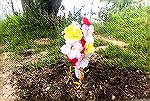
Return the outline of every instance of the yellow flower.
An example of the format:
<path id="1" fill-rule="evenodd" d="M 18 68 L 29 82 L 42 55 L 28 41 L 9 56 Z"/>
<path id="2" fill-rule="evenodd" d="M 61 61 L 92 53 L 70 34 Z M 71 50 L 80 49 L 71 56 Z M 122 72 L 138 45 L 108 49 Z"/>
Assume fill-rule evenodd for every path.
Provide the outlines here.
<path id="1" fill-rule="evenodd" d="M 68 25 L 70 26 L 66 27 L 64 31 L 65 35 L 64 36 L 65 40 L 79 41 L 82 37 L 83 35 L 81 30 L 77 27 L 73 25 Z"/>
<path id="2" fill-rule="evenodd" d="M 94 53 L 95 49 L 93 45 L 93 43 L 87 43 L 85 44 L 85 48 L 84 52 L 85 54 Z"/>

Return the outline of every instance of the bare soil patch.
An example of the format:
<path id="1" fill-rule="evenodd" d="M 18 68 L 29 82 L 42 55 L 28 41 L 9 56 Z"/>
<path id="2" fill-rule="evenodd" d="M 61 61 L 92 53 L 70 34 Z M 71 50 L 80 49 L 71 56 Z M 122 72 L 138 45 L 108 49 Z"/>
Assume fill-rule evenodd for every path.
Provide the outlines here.
<path id="1" fill-rule="evenodd" d="M 34 51 L 32 50 L 28 50 L 24 55 L 24 59 L 21 61 L 15 61 L 10 59 L 10 58 L 13 53 L 9 52 L 5 52 L 1 54 L 0 55 L 0 101 L 13 101 L 17 98 L 16 97 L 14 94 L 14 88 L 15 86 L 12 87 L 12 84 L 10 84 L 12 75 L 13 75 L 12 72 L 13 69 L 11 68 L 17 67 L 15 66 L 20 67 L 28 63 L 29 62 L 37 63 L 35 62 L 39 61 L 37 60 L 47 55 L 48 53 L 48 51 L 44 51 L 39 53 L 40 54 L 29 54 L 30 51 L 30 53 Z"/>
<path id="2" fill-rule="evenodd" d="M 34 40 L 34 43 L 38 45 L 47 45 L 49 40 L 48 38 L 42 38 L 40 39 Z"/>
<path id="3" fill-rule="evenodd" d="M 105 50 L 108 46 L 107 44 L 106 46 L 102 46 L 96 47 L 96 51 L 101 50 Z"/>
<path id="4" fill-rule="evenodd" d="M 0 69 L 0 79 L 1 79 L 0 83 L 1 83 L 0 89 L 1 93 L 0 91 L 1 95 L 0 96 L 0 101 L 11 101 L 15 100 L 15 96 L 13 94 L 14 89 L 10 83 L 11 78 L 12 76 L 12 72 L 11 68 L 13 65 L 14 67 L 16 63 L 13 63 L 15 62 L 9 60 L 9 55 L 12 53 L 8 52 L 4 52 L 6 53 L 1 54 L 1 58 L 0 67 L 1 71 Z"/>
<path id="5" fill-rule="evenodd" d="M 78 100 L 89 101 L 96 101 L 125 100 L 129 100 L 146 99 L 150 99 L 150 80 L 147 78 L 145 73 L 140 70 L 130 70 L 120 69 L 120 67 L 116 66 L 114 66 L 110 67 L 106 65 L 102 65 L 98 60 L 94 62 L 91 62 L 86 70 L 89 69 L 89 72 L 86 73 L 81 85 L 79 89 L 75 89 L 76 86 L 73 82 L 79 81 L 75 78 L 76 79 L 70 79 L 68 83 L 65 82 L 69 79 L 68 70 L 69 70 L 63 61 L 58 61 L 58 62 L 51 65 L 46 64 L 43 68 L 39 69 L 29 68 L 25 66 L 20 68 L 18 68 L 14 71 L 13 72 L 12 80 L 11 80 L 13 85 L 15 85 L 16 92 L 16 96 L 17 94 L 19 100 L 35 101 L 35 100 L 39 101 L 43 100 L 48 101 L 54 100 L 61 101 L 59 100 L 69 101 L 74 99 L 75 100 L 80 101 Z M 72 76 L 74 77 L 74 72 L 72 72 Z M 12 81 L 16 81 L 15 83 Z"/>

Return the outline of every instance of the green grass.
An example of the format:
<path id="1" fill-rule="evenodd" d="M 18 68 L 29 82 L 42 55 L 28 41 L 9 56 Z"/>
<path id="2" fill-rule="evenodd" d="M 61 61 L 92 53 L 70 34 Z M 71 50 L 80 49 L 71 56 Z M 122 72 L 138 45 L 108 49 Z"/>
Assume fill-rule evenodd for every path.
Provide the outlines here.
<path id="1" fill-rule="evenodd" d="M 103 40 L 98 39 L 94 39 L 94 47 L 96 47 L 108 45 L 108 42 L 104 42 Z"/>
<path id="2" fill-rule="evenodd" d="M 41 67 L 45 64 L 50 63 L 56 63 L 54 62 L 58 60 L 63 58 L 61 56 L 60 48 L 64 43 L 64 39 L 62 38 L 61 31 L 68 25 L 70 20 L 62 21 L 62 19 L 48 16 L 43 16 L 43 15 L 38 18 L 37 18 L 30 16 L 22 15 L 18 15 L 20 16 L 12 16 L 7 18 L 7 19 L 0 21 L 0 43 L 4 43 L 2 44 L 6 46 L 3 50 L 0 46 L 0 51 L 1 53 L 5 51 L 13 52 L 14 53 L 13 58 L 17 60 L 20 60 L 24 58 L 22 54 L 23 53 L 27 51 L 29 49 L 35 49 L 34 53 L 32 54 L 37 54 L 43 51 L 48 50 L 50 54 L 48 54 L 42 58 L 36 63 L 34 64 L 30 63 L 29 65 L 32 67 L 36 67 L 37 68 Z M 108 58 L 109 61 L 104 62 L 110 65 L 117 65 L 124 68 L 135 69 L 142 69 L 148 71 L 150 71 L 150 52 L 149 48 L 150 44 L 150 7 L 144 8 L 136 8 L 130 7 L 132 8 L 126 8 L 121 11 L 115 12 L 117 13 L 112 13 L 112 21 L 101 24 L 98 23 L 94 24 L 96 32 L 103 34 L 105 36 L 110 36 L 115 38 L 121 40 L 125 41 L 129 45 L 127 50 L 121 49 L 118 47 L 110 44 L 108 48 L 105 51 L 103 50 L 98 51 L 97 53 L 102 56 Z M 36 45 L 36 44 L 32 42 L 36 39 L 40 39 L 41 38 L 48 38 L 49 40 L 48 44 L 46 45 Z M 94 47 L 95 46 L 96 47 L 101 46 L 108 45 L 108 43 L 101 40 L 97 40 L 95 39 Z"/>
<path id="3" fill-rule="evenodd" d="M 37 18 L 32 16 L 26 15 L 18 15 L 20 16 L 13 15 L 15 16 L 7 17 L 5 20 L 1 21 L 0 22 L 0 42 L 6 44 L 8 46 L 9 50 L 14 51 L 18 50 L 18 48 L 21 49 L 30 49 L 32 46 L 32 41 L 38 38 L 49 38 L 51 40 L 56 39 L 60 37 L 60 34 L 61 30 L 56 30 L 62 25 L 61 21 L 62 19 L 58 17 L 48 16 L 49 15 L 45 16 L 41 15 Z"/>
<path id="4" fill-rule="evenodd" d="M 117 46 L 111 46 L 106 50 L 102 52 L 98 52 L 99 54 L 110 58 L 110 60 L 114 59 L 118 60 L 115 62 L 122 66 L 126 68 L 130 68 L 143 69 L 147 71 L 150 71 L 150 67 L 149 63 L 150 63 L 149 55 L 148 40 L 150 40 L 149 36 L 150 28 L 150 19 L 149 21 L 150 15 L 150 7 L 137 8 L 129 7 L 131 8 L 126 8 L 119 12 L 113 13 L 112 16 L 112 20 L 111 22 L 107 22 L 102 25 L 103 24 L 95 24 L 95 26 L 96 32 L 100 33 L 106 36 L 110 36 L 115 38 L 126 42 L 129 46 L 128 45 L 128 50 L 124 50 L 117 48 L 115 47 Z"/>
<path id="5" fill-rule="evenodd" d="M 65 23 L 58 20 L 62 20 L 58 17 L 46 16 L 41 15 L 39 18 L 31 17 L 33 16 L 22 15 L 16 16 L 14 15 L 12 16 L 0 21 L 0 42 L 5 47 L 4 49 L 0 47 L 0 53 L 5 52 L 13 52 L 13 54 L 10 58 L 19 61 L 20 61 L 26 58 L 23 55 L 26 51 L 30 49 L 34 49 L 35 51 L 34 50 L 33 54 L 38 54 L 43 51 L 48 50 L 49 52 L 48 54 L 36 63 L 31 65 L 35 66 L 39 65 L 39 68 L 41 65 L 39 64 L 46 64 L 48 61 L 52 63 L 58 60 L 59 59 L 61 59 L 60 52 L 60 48 L 64 41 L 62 37 L 60 32 L 63 30 L 59 29 L 58 31 L 58 29 L 61 25 L 61 27 L 65 26 L 60 24 Z M 48 38 L 49 40 L 47 45 L 38 45 L 34 43 L 34 40 L 38 39 L 42 39 L 40 38 Z"/>
<path id="6" fill-rule="evenodd" d="M 110 61 L 106 61 L 108 65 L 109 63 L 110 67 L 112 65 L 117 65 L 122 68 L 135 69 L 140 69 L 148 71 L 148 68 L 142 68 L 146 66 L 146 58 L 141 56 L 142 55 L 134 53 L 132 50 L 127 50 L 121 49 L 117 46 L 113 45 L 109 45 L 109 47 L 105 50 L 100 50 L 97 52 L 99 55 L 104 57 L 108 59 Z"/>

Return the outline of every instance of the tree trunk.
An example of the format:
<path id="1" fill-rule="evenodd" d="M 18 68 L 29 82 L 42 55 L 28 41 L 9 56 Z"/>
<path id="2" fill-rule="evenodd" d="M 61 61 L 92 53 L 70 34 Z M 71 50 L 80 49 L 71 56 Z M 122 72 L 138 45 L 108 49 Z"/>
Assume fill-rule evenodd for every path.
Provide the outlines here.
<path id="1" fill-rule="evenodd" d="M 33 6 L 33 0 L 21 0 L 23 11 L 26 12 L 27 10 L 27 12 L 32 10 Z"/>
<path id="2" fill-rule="evenodd" d="M 15 13 L 13 2 L 14 1 L 10 0 L 11 8 L 12 8 L 12 12 Z"/>
<path id="3" fill-rule="evenodd" d="M 46 6 L 41 8 L 45 8 L 43 9 L 49 13 L 47 14 L 51 14 L 54 13 L 52 14 L 57 15 L 59 8 L 61 4 L 62 0 L 46 0 L 46 4 L 47 5 L 41 4 L 41 6 Z M 21 0 L 23 10 L 25 11 L 23 12 L 31 12 L 33 14 L 35 10 L 35 9 L 34 5 L 35 7 L 33 0 Z M 42 2 L 43 1 L 39 2 L 42 3 Z"/>
<path id="4" fill-rule="evenodd" d="M 48 0 L 47 5 L 49 15 L 50 14 L 54 13 L 52 14 L 57 15 L 59 8 L 61 4 L 62 0 Z"/>

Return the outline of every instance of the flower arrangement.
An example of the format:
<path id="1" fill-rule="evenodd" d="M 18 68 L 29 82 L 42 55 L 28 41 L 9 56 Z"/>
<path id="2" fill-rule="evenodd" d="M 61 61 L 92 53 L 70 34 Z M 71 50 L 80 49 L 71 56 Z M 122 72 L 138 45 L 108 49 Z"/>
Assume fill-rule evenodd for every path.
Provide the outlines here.
<path id="1" fill-rule="evenodd" d="M 79 68 L 85 69 L 83 68 L 87 67 L 90 60 L 90 58 L 94 52 L 95 50 L 94 45 L 93 47 L 94 40 L 93 35 L 92 35 L 94 31 L 94 29 L 93 25 L 91 25 L 90 21 L 85 17 L 84 16 L 81 22 L 81 24 L 80 24 L 77 22 L 73 21 L 71 25 L 70 25 L 64 29 L 64 33 L 65 45 L 64 44 L 61 48 L 61 52 L 66 55 L 67 61 L 70 62 L 75 69 L 75 75 L 79 80 L 81 77 L 81 70 L 80 72 Z"/>

